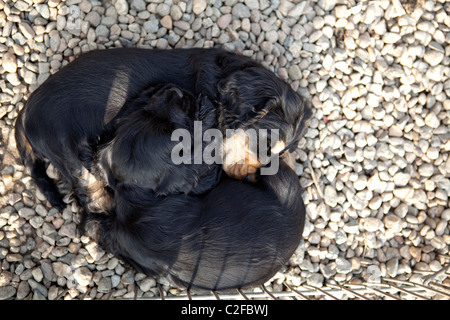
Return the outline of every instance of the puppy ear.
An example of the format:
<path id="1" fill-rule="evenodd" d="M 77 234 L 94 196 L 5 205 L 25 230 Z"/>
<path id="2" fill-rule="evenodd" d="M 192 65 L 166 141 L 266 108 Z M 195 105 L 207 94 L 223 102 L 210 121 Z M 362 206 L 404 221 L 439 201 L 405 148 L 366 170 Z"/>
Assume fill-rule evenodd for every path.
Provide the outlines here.
<path id="1" fill-rule="evenodd" d="M 293 91 L 289 85 L 289 87 L 285 94 L 281 104 L 283 112 L 285 116 L 286 122 L 292 125 L 294 129 L 294 133 L 291 141 L 297 142 L 300 138 L 312 115 L 311 104 L 309 100 Z M 290 150 L 293 151 L 294 144 L 292 144 Z"/>
<path id="2" fill-rule="evenodd" d="M 262 67 L 251 67 L 234 73 L 230 76 L 219 83 L 218 88 L 224 120 L 227 128 L 241 128 L 243 124 L 247 123 L 258 116 L 265 115 L 275 104 L 276 100 L 281 94 L 278 80 L 274 74 Z"/>

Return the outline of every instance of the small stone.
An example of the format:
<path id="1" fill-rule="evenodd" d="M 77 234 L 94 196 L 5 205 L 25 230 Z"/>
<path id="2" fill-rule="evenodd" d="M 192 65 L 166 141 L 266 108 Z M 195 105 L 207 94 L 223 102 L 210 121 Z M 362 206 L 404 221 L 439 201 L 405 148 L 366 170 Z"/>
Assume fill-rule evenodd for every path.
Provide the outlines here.
<path id="1" fill-rule="evenodd" d="M 172 20 L 171 16 L 168 15 L 164 17 L 160 20 L 161 25 L 166 28 L 170 30 L 173 28 Z"/>
<path id="2" fill-rule="evenodd" d="M 383 220 L 384 224 L 386 228 L 391 229 L 391 231 L 395 233 L 401 231 L 403 227 L 403 223 L 401 219 L 401 218 L 394 214 L 388 214 Z"/>
<path id="3" fill-rule="evenodd" d="M 155 19 L 151 19 L 151 20 L 146 21 L 143 25 L 144 28 L 147 33 L 156 33 L 159 29 L 159 21 Z"/>
<path id="4" fill-rule="evenodd" d="M 27 281 L 21 281 L 18 286 L 17 291 L 16 298 L 19 300 L 23 299 L 26 297 L 27 297 L 31 290 L 29 285 Z"/>
<path id="5" fill-rule="evenodd" d="M 245 5 L 241 3 L 236 3 L 238 4 L 234 5 L 232 11 L 232 15 L 236 17 L 241 19 L 245 18 L 249 18 L 251 16 L 250 9 Z"/>
<path id="6" fill-rule="evenodd" d="M 288 15 L 290 17 L 296 18 L 300 17 L 303 13 L 305 9 L 305 7 L 309 4 L 305 1 L 303 1 L 297 4 L 289 10 Z"/>
<path id="7" fill-rule="evenodd" d="M 117 0 L 114 6 L 116 10 L 118 15 L 126 15 L 128 12 L 129 8 L 128 4 L 126 0 Z"/>
<path id="8" fill-rule="evenodd" d="M 397 188 L 393 190 L 393 195 L 401 200 L 407 200 L 411 198 L 412 197 L 414 193 L 414 189 L 409 187 L 400 187 L 402 188 Z"/>
<path id="9" fill-rule="evenodd" d="M 259 0 L 244 0 L 245 5 L 251 9 L 252 10 L 259 10 L 259 5 L 260 7 Z"/>
<path id="10" fill-rule="evenodd" d="M 26 207 L 22 207 L 24 208 L 19 209 L 18 214 L 19 212 L 19 216 L 21 216 L 23 218 L 29 218 L 35 215 L 36 213 L 33 209 Z"/>
<path id="11" fill-rule="evenodd" d="M 318 3 L 321 8 L 325 11 L 329 11 L 333 10 L 336 5 L 337 1 L 335 0 L 319 0 Z"/>
<path id="12" fill-rule="evenodd" d="M 34 30 L 33 29 L 30 24 L 24 22 L 20 22 L 19 24 L 19 28 L 21 32 L 27 39 L 31 39 L 34 38 L 35 34 Z"/>
<path id="13" fill-rule="evenodd" d="M 176 21 L 172 24 L 174 24 L 174 26 L 184 31 L 192 30 L 189 28 L 191 28 L 190 24 L 186 21 Z"/>
<path id="14" fill-rule="evenodd" d="M 170 14 L 170 6 L 168 4 L 164 3 L 159 3 L 156 9 L 157 14 L 162 17 Z"/>
<path id="15" fill-rule="evenodd" d="M 30 224 L 33 228 L 38 229 L 42 226 L 44 221 L 42 217 L 40 216 L 33 216 L 29 221 Z"/>
<path id="16" fill-rule="evenodd" d="M 432 128 L 438 128 L 440 124 L 440 121 L 436 114 L 433 112 L 429 112 L 431 113 L 428 113 L 424 120 L 426 125 Z"/>
<path id="17" fill-rule="evenodd" d="M 431 177 L 433 174 L 435 169 L 433 165 L 428 163 L 423 163 L 418 169 L 419 174 L 424 177 Z"/>
<path id="18" fill-rule="evenodd" d="M 444 57 L 444 53 L 434 50 L 427 50 L 423 58 L 424 58 L 425 61 L 432 66 L 436 66 L 440 64 Z"/>
<path id="19" fill-rule="evenodd" d="M 405 186 L 409 183 L 411 176 L 410 178 L 410 174 L 405 173 L 401 172 L 397 172 L 394 176 L 393 179 L 396 186 L 404 187 Z"/>
<path id="20" fill-rule="evenodd" d="M 32 71 L 28 69 L 24 68 L 23 71 L 23 78 L 25 82 L 26 83 L 31 85 L 36 83 L 37 81 L 37 74 Z"/>
<path id="21" fill-rule="evenodd" d="M 396 258 L 392 258 L 394 259 L 390 259 L 386 264 L 386 270 L 388 275 L 393 278 L 397 276 L 399 264 L 399 260 Z"/>
<path id="22" fill-rule="evenodd" d="M 33 269 L 32 273 L 33 277 L 37 282 L 41 282 L 43 279 L 44 278 L 43 273 L 41 269 L 42 268 L 36 268 L 34 269 Z"/>
<path id="23" fill-rule="evenodd" d="M 95 11 L 91 11 L 86 15 L 84 20 L 89 22 L 92 27 L 97 27 L 101 22 L 101 16 Z"/>
<path id="24" fill-rule="evenodd" d="M 333 208 L 334 207 L 337 205 L 337 199 L 338 201 L 337 193 L 335 188 L 329 185 L 327 185 L 324 190 L 324 200 L 327 205 Z"/>
<path id="25" fill-rule="evenodd" d="M 106 277 L 101 279 L 98 285 L 98 289 L 97 290 L 102 293 L 108 293 L 112 288 L 112 282 L 110 277 Z"/>
<path id="26" fill-rule="evenodd" d="M 145 278 L 139 282 L 139 288 L 144 292 L 150 291 L 150 289 L 156 286 L 156 282 L 155 279 L 148 277 Z"/>
<path id="27" fill-rule="evenodd" d="M 90 242 L 89 244 L 85 246 L 86 249 L 94 260 L 94 261 L 98 261 L 105 253 L 105 251 L 99 247 L 97 243 L 93 242 Z"/>
<path id="28" fill-rule="evenodd" d="M 67 277 L 71 272 L 71 267 L 68 265 L 64 263 L 60 262 L 55 262 L 51 265 L 53 266 L 53 270 L 56 275 L 60 277 Z"/>
<path id="29" fill-rule="evenodd" d="M 74 223 L 69 223 L 71 224 L 66 224 L 62 225 L 58 233 L 62 236 L 66 236 L 72 239 L 76 237 L 76 233 L 77 225 Z"/>
<path id="30" fill-rule="evenodd" d="M 383 37 L 383 42 L 388 44 L 392 44 L 396 43 L 401 39 L 401 35 L 396 33 L 388 32 L 386 32 Z"/>
<path id="31" fill-rule="evenodd" d="M 288 74 L 291 80 L 298 80 L 302 78 L 302 74 L 300 69 L 298 65 L 295 64 L 291 65 L 291 66 L 288 71 Z"/>
<path id="32" fill-rule="evenodd" d="M 47 4 L 38 4 L 37 6 L 36 4 L 36 9 L 43 18 L 47 20 L 50 18 L 50 12 L 49 8 Z"/>
<path id="33" fill-rule="evenodd" d="M 98 25 L 95 30 L 97 37 L 108 37 L 110 33 L 110 30 L 104 25 Z"/>
<path id="34" fill-rule="evenodd" d="M 42 261 L 41 264 L 41 268 L 44 278 L 52 282 L 55 275 L 55 274 L 53 270 L 52 265 L 50 262 L 46 261 Z"/>
<path id="35" fill-rule="evenodd" d="M 367 176 L 363 175 L 365 176 L 358 176 L 358 178 L 355 182 L 354 180 L 353 187 L 358 191 L 360 191 L 365 189 L 367 185 L 367 180 L 368 182 Z"/>
<path id="36" fill-rule="evenodd" d="M 311 276 L 306 279 L 307 284 L 316 287 L 323 287 L 324 277 L 322 274 L 318 273 L 312 273 Z"/>
<path id="37" fill-rule="evenodd" d="M 183 15 L 183 13 L 179 6 L 177 5 L 172 5 L 170 9 L 170 15 L 172 19 L 176 21 L 181 19 Z"/>
<path id="38" fill-rule="evenodd" d="M 367 281 L 370 282 L 380 282 L 381 275 L 381 271 L 379 266 L 377 265 L 369 265 L 367 269 L 367 277 L 368 275 Z"/>
<path id="39" fill-rule="evenodd" d="M 86 267 L 81 267 L 76 269 L 73 275 L 74 279 L 82 286 L 88 286 L 93 276 L 92 272 Z"/>
<path id="40" fill-rule="evenodd" d="M 339 274 L 340 273 L 346 274 L 351 272 L 352 270 L 352 263 L 344 258 L 338 257 L 336 260 L 336 270 Z"/>
<path id="41" fill-rule="evenodd" d="M 17 70 L 17 62 L 15 54 L 11 50 L 3 54 L 2 59 L 2 65 L 4 70 L 10 73 L 15 73 Z"/>
<path id="42" fill-rule="evenodd" d="M 199 15 L 205 10 L 207 5 L 207 1 L 205 0 L 194 0 L 192 9 L 195 14 Z"/>
<path id="43" fill-rule="evenodd" d="M 428 69 L 427 73 L 426 71 L 426 76 L 430 79 L 437 82 L 442 81 L 442 80 L 444 73 L 444 66 L 440 65 L 438 65 Z"/>
<path id="44" fill-rule="evenodd" d="M 11 281 L 14 275 L 13 274 L 13 273 L 6 271 L 4 271 L 0 273 L 0 287 L 2 287 L 10 284 Z"/>
<path id="45" fill-rule="evenodd" d="M 445 241 L 442 237 L 438 236 L 436 236 L 432 238 L 430 242 L 433 247 L 439 250 L 443 249 L 447 247 L 447 245 Z"/>
<path id="46" fill-rule="evenodd" d="M 6 300 L 11 298 L 16 294 L 16 290 L 14 287 L 7 285 L 9 286 L 6 286 L 0 287 L 0 300 Z"/>
<path id="47" fill-rule="evenodd" d="M 366 218 L 363 224 L 365 230 L 369 232 L 374 232 L 379 230 L 383 224 L 381 220 L 377 218 L 369 217 L 367 218 Z"/>
<path id="48" fill-rule="evenodd" d="M 144 0 L 133 0 L 131 3 L 131 9 L 135 10 L 139 12 L 140 11 L 144 11 L 146 9 L 146 5 Z"/>
<path id="49" fill-rule="evenodd" d="M 217 19 L 217 25 L 218 25 L 220 29 L 226 29 L 229 25 L 232 19 L 232 15 L 230 14 L 226 14 L 221 16 Z"/>

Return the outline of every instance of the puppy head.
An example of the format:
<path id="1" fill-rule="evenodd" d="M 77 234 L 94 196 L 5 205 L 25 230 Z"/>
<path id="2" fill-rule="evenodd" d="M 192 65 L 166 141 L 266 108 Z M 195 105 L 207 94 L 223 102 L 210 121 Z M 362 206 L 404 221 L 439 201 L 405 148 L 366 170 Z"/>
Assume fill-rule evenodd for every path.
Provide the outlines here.
<path id="1" fill-rule="evenodd" d="M 288 84 L 277 77 L 270 71 L 261 66 L 247 68 L 234 73 L 219 84 L 218 89 L 220 97 L 221 113 L 220 122 L 223 129 L 254 129 L 259 137 L 260 129 L 273 130 L 278 130 L 278 138 L 273 140 L 269 134 L 266 147 L 258 144 L 258 148 L 263 148 L 268 155 L 275 156 L 287 150 L 292 150 L 297 146 L 304 128 L 311 115 L 311 107 L 309 102 L 294 91 Z M 224 171 L 233 178 L 243 179 L 247 174 L 251 174 L 262 165 L 262 161 L 255 161 L 251 163 L 244 161 L 239 165 L 232 163 L 224 167 Z M 245 159 L 255 159 L 262 160 L 254 152 L 248 151 Z M 249 150 L 247 142 L 237 139 L 241 149 Z M 227 149 L 225 140 L 225 154 Z"/>

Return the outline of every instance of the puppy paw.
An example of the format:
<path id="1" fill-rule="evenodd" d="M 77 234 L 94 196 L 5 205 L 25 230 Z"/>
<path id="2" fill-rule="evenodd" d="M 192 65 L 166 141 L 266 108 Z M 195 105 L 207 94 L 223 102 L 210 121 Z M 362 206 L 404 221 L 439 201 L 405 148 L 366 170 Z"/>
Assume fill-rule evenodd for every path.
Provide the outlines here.
<path id="1" fill-rule="evenodd" d="M 230 166 L 224 166 L 224 170 L 227 174 L 229 176 L 235 179 L 241 180 L 245 179 L 248 181 L 252 182 L 256 182 L 257 180 L 257 175 L 256 175 L 259 168 L 259 165 L 249 164 L 246 163 L 242 164 L 237 163 Z"/>

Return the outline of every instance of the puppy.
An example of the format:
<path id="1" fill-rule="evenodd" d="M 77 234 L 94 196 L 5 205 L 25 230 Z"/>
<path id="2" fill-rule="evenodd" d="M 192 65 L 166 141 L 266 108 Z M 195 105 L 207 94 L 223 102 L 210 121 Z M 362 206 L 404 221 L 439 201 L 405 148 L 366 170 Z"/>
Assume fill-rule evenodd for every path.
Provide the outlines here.
<path id="1" fill-rule="evenodd" d="M 210 290 L 219 291 L 258 286 L 269 280 L 289 259 L 299 244 L 304 226 L 305 210 L 301 195 L 302 192 L 297 175 L 282 160 L 278 174 L 263 176 L 255 184 L 237 180 L 224 175 L 218 185 L 208 192 L 198 196 L 172 195 L 161 197 L 156 196 L 149 190 L 124 183 L 118 184 L 115 190 L 115 207 L 109 215 L 89 215 L 84 226 L 85 234 L 95 239 L 102 247 L 130 264 L 137 270 L 151 276 L 168 276 L 175 285 L 194 291 Z"/>
<path id="2" fill-rule="evenodd" d="M 45 160 L 49 160 L 67 181 L 74 185 L 79 181 L 90 181 L 91 193 L 102 193 L 102 181 L 96 178 L 94 163 L 98 144 L 109 142 L 101 139 L 116 120 L 122 117 L 125 106 L 147 88 L 169 83 L 191 93 L 194 97 L 203 96 L 212 101 L 217 110 L 219 122 L 218 127 L 223 131 L 229 128 L 279 129 L 282 142 L 276 150 L 280 152 L 295 147 L 305 124 L 311 113 L 309 102 L 292 90 L 290 86 L 258 63 L 249 58 L 237 55 L 218 49 L 190 49 L 156 50 L 124 48 L 89 52 L 75 60 L 45 81 L 30 97 L 17 118 L 15 136 L 21 158 L 42 191 L 53 206 L 60 207 L 64 205 L 54 183 L 45 173 Z M 228 175 L 240 180 L 252 173 L 262 165 L 257 156 L 249 150 L 244 158 L 244 162 L 227 164 L 222 167 Z M 246 141 L 238 142 L 246 151 Z"/>
<path id="3" fill-rule="evenodd" d="M 92 161 L 89 159 L 65 157 L 64 149 L 60 150 L 61 156 L 50 158 L 51 163 L 56 164 L 56 168 L 64 173 L 63 180 L 68 183 L 76 200 L 86 211 L 98 213 L 108 211 L 113 205 L 113 189 L 117 183 L 127 183 L 151 190 L 157 195 L 165 195 L 171 193 L 201 193 L 213 187 L 218 181 L 221 171 L 219 165 L 198 164 L 176 165 L 171 160 L 171 152 L 176 142 L 171 140 L 171 133 L 177 129 L 183 129 L 192 134 L 195 121 L 201 121 L 205 130 L 217 126 L 217 117 L 215 108 L 207 98 L 200 98 L 198 103 L 191 94 L 172 85 L 159 85 L 146 89 L 122 108 L 122 114 L 107 125 L 95 147 L 98 151 Z M 18 145 L 23 158 L 33 160 L 41 166 L 44 166 L 44 156 L 40 157 L 19 134 Z M 40 177 L 44 190 L 48 190 L 53 182 L 44 177 Z M 23 132 L 18 122 L 16 133 Z M 40 174 L 45 168 L 41 168 L 36 173 Z M 188 141 L 190 148 L 194 141 Z M 35 168 L 32 174 L 36 174 Z"/>
<path id="4" fill-rule="evenodd" d="M 202 122 L 202 131 L 217 127 L 217 118 L 215 108 L 207 98 L 198 98 L 199 107 L 193 96 L 186 91 L 170 85 L 166 85 L 159 88 L 150 88 L 144 91 L 128 105 L 124 115 L 118 120 L 103 135 L 103 139 L 112 140 L 104 145 L 100 144 L 96 166 L 101 180 L 107 181 L 108 186 L 114 189 L 116 184 L 121 183 L 151 190 L 158 196 L 180 193 L 193 194 L 203 193 L 213 187 L 217 183 L 221 171 L 219 165 L 202 163 L 195 163 L 194 152 L 187 155 L 187 164 L 173 163 L 172 152 L 178 143 L 172 139 L 172 134 L 175 130 L 182 129 L 189 133 L 190 141 L 184 141 L 190 151 L 194 148 L 194 121 Z M 113 134 L 112 139 L 104 136 L 109 134 Z M 202 148 L 207 144 L 203 143 Z"/>

